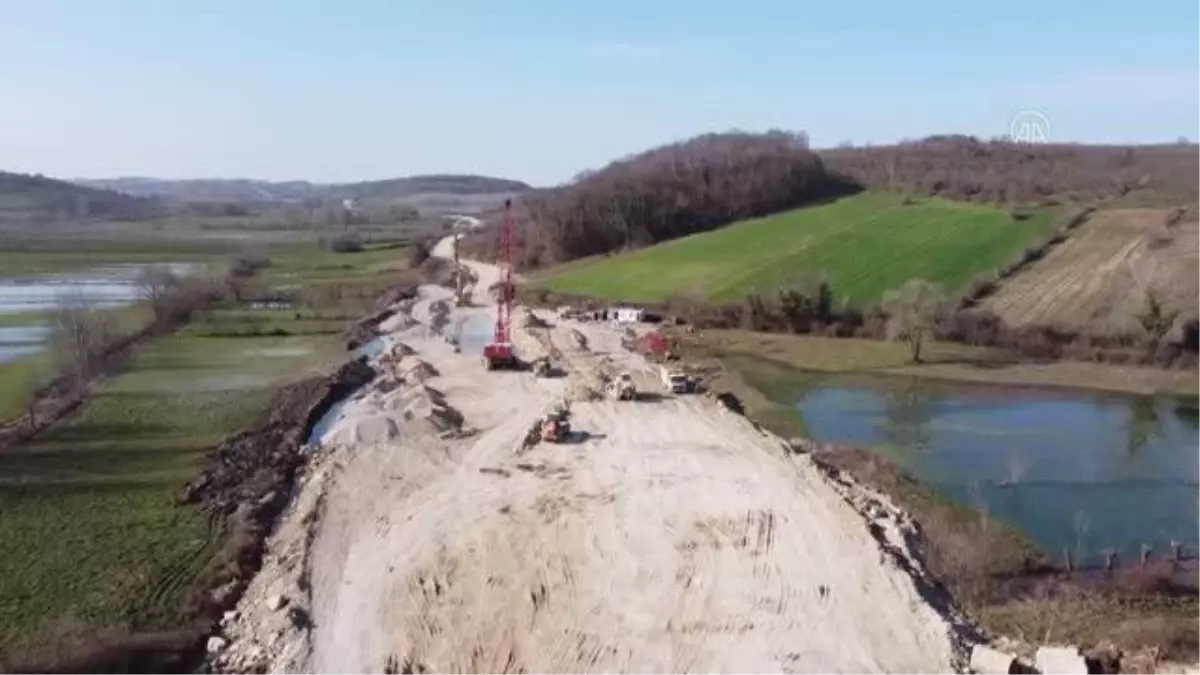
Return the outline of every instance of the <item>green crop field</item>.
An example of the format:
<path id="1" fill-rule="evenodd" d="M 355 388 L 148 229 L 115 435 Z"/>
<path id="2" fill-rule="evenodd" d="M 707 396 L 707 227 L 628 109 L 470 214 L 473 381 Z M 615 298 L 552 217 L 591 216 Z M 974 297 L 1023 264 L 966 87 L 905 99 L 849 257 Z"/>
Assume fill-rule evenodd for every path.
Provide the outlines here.
<path id="1" fill-rule="evenodd" d="M 175 506 L 181 487 L 198 473 L 206 452 L 226 436 L 244 429 L 266 411 L 271 395 L 282 383 L 311 375 L 345 358 L 340 338 L 321 335 L 294 335 L 283 337 L 212 338 L 191 327 L 151 344 L 120 375 L 103 383 L 78 412 L 32 442 L 19 443 L 0 452 L 0 560 L 0 652 L 67 619 L 102 626 L 131 624 L 149 629 L 172 626 L 186 606 L 186 595 L 220 543 L 219 534 L 198 508 Z"/>
<path id="2" fill-rule="evenodd" d="M 569 264 L 533 276 L 532 283 L 554 291 L 614 300 L 653 302 L 679 294 L 721 302 L 737 300 L 752 292 L 770 293 L 785 285 L 824 275 L 832 283 L 835 299 L 861 307 L 879 299 L 884 292 L 916 277 L 940 283 L 951 293 L 963 290 L 975 274 L 1001 266 L 1047 235 L 1056 224 L 1053 210 L 1040 211 L 1023 220 L 1014 220 L 1007 212 L 993 207 L 936 199 L 922 199 L 906 205 L 898 194 L 866 193 L 827 204 L 736 223 L 721 229 L 674 240 L 634 252 Z"/>
<path id="3" fill-rule="evenodd" d="M 335 254 L 310 245 L 271 248 L 271 265 L 249 281 L 258 290 L 292 286 L 304 300 L 292 306 L 258 308 L 231 298 L 197 313 L 184 328 L 138 346 L 132 359 L 117 374 L 98 383 L 83 406 L 32 440 L 15 444 L 0 452 L 0 575 L 0 658 L 27 650 L 71 625 L 153 631 L 178 627 L 190 592 L 222 543 L 221 523 L 209 521 L 199 509 L 175 504 L 182 487 L 200 471 L 206 453 L 227 436 L 248 429 L 267 409 L 272 396 L 283 384 L 327 370 L 349 357 L 342 334 L 349 320 L 373 308 L 375 288 L 397 282 L 405 273 L 407 250 L 376 248 L 357 253 Z M 52 358 L 45 352 L 0 365 L 0 420 L 22 412 L 29 381 L 52 368 Z M 65 249 L 27 263 L 24 269 L 33 272 L 73 269 L 73 251 Z M 109 310 L 134 323 L 145 322 L 147 309 L 140 304 Z M 5 320 L 7 325 L 44 325 L 47 315 L 26 312 Z M 204 259 L 216 268 L 232 254 Z"/>

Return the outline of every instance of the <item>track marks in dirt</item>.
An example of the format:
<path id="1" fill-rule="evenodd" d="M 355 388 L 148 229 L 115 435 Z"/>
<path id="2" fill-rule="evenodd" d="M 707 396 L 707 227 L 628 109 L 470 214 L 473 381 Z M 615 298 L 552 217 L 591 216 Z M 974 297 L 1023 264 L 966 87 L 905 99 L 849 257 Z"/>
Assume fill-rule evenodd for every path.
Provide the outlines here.
<path id="1" fill-rule="evenodd" d="M 1174 212 L 1169 209 L 1110 209 L 1096 212 L 1065 241 L 1054 248 L 1044 257 L 1000 284 L 998 290 L 983 302 L 983 308 L 996 313 L 1011 326 L 1031 324 L 1059 325 L 1101 333 L 1138 330 L 1134 314 L 1143 307 L 1147 290 L 1153 288 L 1170 307 L 1195 308 L 1200 287 L 1196 280 L 1198 224 L 1194 221 L 1165 225 Z"/>

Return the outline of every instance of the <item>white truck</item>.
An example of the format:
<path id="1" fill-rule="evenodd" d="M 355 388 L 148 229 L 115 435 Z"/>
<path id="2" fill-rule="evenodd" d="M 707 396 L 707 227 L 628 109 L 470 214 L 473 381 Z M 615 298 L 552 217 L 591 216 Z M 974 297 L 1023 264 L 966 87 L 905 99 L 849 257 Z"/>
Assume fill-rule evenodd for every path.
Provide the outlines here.
<path id="1" fill-rule="evenodd" d="M 690 392 L 692 388 L 692 380 L 686 373 L 680 370 L 673 369 L 665 365 L 660 366 L 661 377 L 664 387 L 670 392 L 676 394 L 681 394 Z"/>

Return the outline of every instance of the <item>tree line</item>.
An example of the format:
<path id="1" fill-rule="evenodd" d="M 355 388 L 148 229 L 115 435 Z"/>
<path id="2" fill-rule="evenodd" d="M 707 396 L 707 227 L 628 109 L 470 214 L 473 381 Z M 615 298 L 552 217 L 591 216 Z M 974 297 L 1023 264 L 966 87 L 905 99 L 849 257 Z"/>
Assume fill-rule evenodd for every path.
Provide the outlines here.
<path id="1" fill-rule="evenodd" d="M 1137 146 L 1017 143 L 1002 139 L 982 140 L 972 136 L 948 135 L 884 146 L 842 147 L 820 152 L 827 168 L 866 187 L 902 191 L 917 196 L 935 195 L 954 199 L 1014 206 L 1048 205 L 1075 202 L 1092 203 L 1115 199 L 1131 205 L 1160 206 L 1195 205 L 1200 197 L 1200 155 L 1195 144 L 1184 143 Z"/>

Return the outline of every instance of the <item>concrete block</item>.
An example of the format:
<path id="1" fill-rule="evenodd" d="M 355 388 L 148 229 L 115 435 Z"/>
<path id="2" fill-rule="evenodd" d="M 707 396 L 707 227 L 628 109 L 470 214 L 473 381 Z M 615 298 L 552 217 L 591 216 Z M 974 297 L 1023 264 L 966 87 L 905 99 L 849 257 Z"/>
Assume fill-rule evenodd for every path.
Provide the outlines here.
<path id="1" fill-rule="evenodd" d="M 1066 647 L 1040 647 L 1036 654 L 1036 666 L 1040 672 L 1049 675 L 1087 675 L 1089 672 L 1085 658 L 1078 647 L 1070 646 Z"/>
<path id="2" fill-rule="evenodd" d="M 1016 668 L 1016 660 L 1013 655 L 991 648 L 985 645 L 974 645 L 971 652 L 969 666 L 972 673 L 988 675 L 1006 675 L 1019 672 Z"/>

